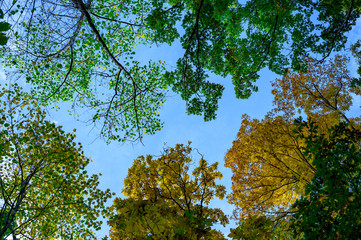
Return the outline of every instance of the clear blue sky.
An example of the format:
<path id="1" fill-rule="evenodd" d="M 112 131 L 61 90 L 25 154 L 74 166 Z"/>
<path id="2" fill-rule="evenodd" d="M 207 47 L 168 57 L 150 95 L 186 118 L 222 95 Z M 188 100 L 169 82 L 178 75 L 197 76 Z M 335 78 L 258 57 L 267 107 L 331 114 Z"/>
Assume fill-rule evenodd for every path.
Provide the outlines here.
<path id="1" fill-rule="evenodd" d="M 270 81 L 278 76 L 266 70 L 262 70 L 260 79 L 257 83 L 260 92 L 255 93 L 247 100 L 236 100 L 230 78 L 212 77 L 213 81 L 223 83 L 226 89 L 219 105 L 217 119 L 210 122 L 204 122 L 202 116 L 188 116 L 185 112 L 185 103 L 175 94 L 170 92 L 166 103 L 161 111 L 161 117 L 165 124 L 163 129 L 152 136 L 144 136 L 144 145 L 120 144 L 114 142 L 108 145 L 103 141 L 97 138 L 98 130 L 81 122 L 77 122 L 74 118 L 66 113 L 67 108 L 66 103 L 59 112 L 50 111 L 49 117 L 67 130 L 77 129 L 77 141 L 82 143 L 85 155 L 92 158 L 93 162 L 88 167 L 90 173 L 102 173 L 100 180 L 102 189 L 110 188 L 118 198 L 122 196 L 123 179 L 126 177 L 128 168 L 132 165 L 133 160 L 138 156 L 148 154 L 159 155 L 165 143 L 171 147 L 178 143 L 186 143 L 192 140 L 192 146 L 198 149 L 209 163 L 219 162 L 219 169 L 223 174 L 223 178 L 219 183 L 225 185 L 229 194 L 231 190 L 231 170 L 224 167 L 224 157 L 227 150 L 231 147 L 241 123 L 241 116 L 246 113 L 254 118 L 262 118 L 272 107 L 272 98 Z M 170 47 L 164 46 L 157 48 L 138 47 L 138 58 L 146 62 L 150 59 L 155 60 L 165 60 L 170 67 L 175 66 L 175 62 L 183 53 L 179 45 L 175 44 Z M 228 204 L 226 198 L 222 201 L 213 200 L 211 206 L 221 208 L 227 214 L 231 215 L 234 206 Z M 360 22 L 349 35 L 351 40 L 359 38 L 360 34 Z M 99 238 L 108 233 L 109 227 L 103 223 L 103 227 L 99 234 Z M 229 228 L 235 227 L 233 222 L 225 228 L 219 227 L 226 236 L 229 232 Z M 354 71 L 357 66 L 353 64 L 349 67 Z M 359 114 L 359 107 L 352 109 Z M 359 98 L 356 105 L 360 105 Z M 4 78 L 1 73 L 0 78 Z"/>

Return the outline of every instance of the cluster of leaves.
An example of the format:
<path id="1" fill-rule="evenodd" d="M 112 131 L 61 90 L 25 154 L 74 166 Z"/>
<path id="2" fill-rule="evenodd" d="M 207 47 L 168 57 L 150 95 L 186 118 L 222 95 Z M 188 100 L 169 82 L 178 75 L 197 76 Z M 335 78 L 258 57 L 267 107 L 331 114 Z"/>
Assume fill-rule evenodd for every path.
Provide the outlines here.
<path id="1" fill-rule="evenodd" d="M 151 155 L 138 157 L 134 162 L 133 166 L 128 170 L 128 175 L 125 179 L 123 193 L 128 199 L 116 198 L 112 207 L 114 211 L 109 215 L 110 235 L 111 239 L 224 239 L 221 233 L 210 228 L 213 224 L 220 223 L 224 226 L 228 223 L 228 219 L 221 209 L 206 207 L 215 196 L 221 199 L 225 196 L 225 187 L 215 183 L 215 179 L 221 179 L 222 175 L 217 169 L 218 162 L 209 166 L 204 158 L 200 158 L 198 166 L 193 169 L 191 177 L 189 173 L 192 162 L 191 156 L 192 148 L 188 145 L 177 144 L 174 148 L 167 148 L 161 157 L 155 159 Z"/>
<path id="2" fill-rule="evenodd" d="M 91 160 L 83 155 L 82 147 L 74 142 L 75 134 L 66 133 L 59 127 L 45 119 L 46 114 L 29 94 L 22 92 L 21 88 L 15 84 L 4 87 L 0 93 L 0 197 L 0 239 L 6 239 L 10 236 L 14 239 L 18 238 L 39 239 L 86 239 L 95 238 L 94 231 L 100 229 L 101 223 L 98 219 L 99 215 L 104 215 L 108 211 L 104 204 L 111 196 L 110 189 L 103 191 L 98 188 L 99 182 L 99 175 L 88 175 L 85 168 Z"/>
<path id="3" fill-rule="evenodd" d="M 247 1 L 244 5 L 235 0 L 202 0 L 198 1 L 186 0 L 119 0 L 105 1 L 59 0 L 53 1 L 27 0 L 15 0 L 12 2 L 6 1 L 2 3 L 7 21 L 13 24 L 10 34 L 11 40 L 8 47 L 1 53 L 5 66 L 12 67 L 32 84 L 39 99 L 49 104 L 58 101 L 74 101 L 73 108 L 82 107 L 93 111 L 92 123 L 101 125 L 101 135 L 108 140 L 141 140 L 144 134 L 153 134 L 162 127 L 158 112 L 165 99 L 166 90 L 169 86 L 187 102 L 187 113 L 192 114 L 203 115 L 206 121 L 215 118 L 219 100 L 224 89 L 222 85 L 208 80 L 209 71 L 224 77 L 231 74 L 237 98 L 247 98 L 258 88 L 253 84 L 259 77 L 258 73 L 262 68 L 266 67 L 279 74 L 285 74 L 288 67 L 295 70 L 306 69 L 304 59 L 311 53 L 318 54 L 324 59 L 334 50 L 338 51 L 343 48 L 347 39 L 345 35 L 357 21 L 361 2 L 357 1 L 263 0 Z M 147 44 L 172 43 L 179 39 L 185 53 L 178 59 L 176 67 L 165 72 L 163 62 L 150 62 L 146 66 L 132 59 L 138 44 Z"/>
<path id="4" fill-rule="evenodd" d="M 261 215 L 255 216 L 257 215 L 249 215 L 246 220 L 240 222 L 237 228 L 231 229 L 231 233 L 227 236 L 235 240 L 257 240 L 280 239 L 294 239 L 288 230 L 290 222 L 289 218 L 285 217 L 280 218 L 276 219 L 273 219 L 269 216 Z"/>
<path id="5" fill-rule="evenodd" d="M 297 233 L 303 233 L 303 239 L 322 239 L 325 235 L 330 239 L 358 239 L 361 233 L 361 158 L 360 147 L 361 133 L 352 128 L 344 122 L 330 128 L 328 136 L 321 134 L 313 122 L 298 122 L 298 137 L 305 140 L 304 154 L 312 163 L 316 169 L 314 176 L 310 184 L 306 186 L 305 194 L 292 206 L 297 210 L 293 217 L 293 227 Z M 308 134 L 304 135 L 304 129 L 307 129 Z"/>
<path id="6" fill-rule="evenodd" d="M 243 239 L 248 239 L 252 240 L 261 239 L 272 239 L 272 234 L 271 230 L 273 223 L 270 219 L 265 216 L 255 217 L 257 216 L 249 216 L 245 221 L 241 222 L 237 228 L 236 229 L 232 229 L 230 234 L 228 235 L 234 239 L 240 240 Z"/>
<path id="7" fill-rule="evenodd" d="M 11 26 L 10 25 L 9 23 L 2 21 L 0 23 L 0 45 L 6 45 L 6 44 L 8 40 L 8 38 L 5 34 L 5 32 L 9 30 Z M 4 18 L 4 14 L 2 10 L 0 8 L 0 19 L 3 19 Z"/>
<path id="8" fill-rule="evenodd" d="M 361 40 L 359 40 L 354 44 L 352 45 L 351 49 L 353 57 L 355 58 L 359 66 L 357 70 L 357 74 L 359 75 L 359 78 L 354 77 L 351 84 L 355 87 L 361 87 L 361 48 L 360 50 L 361 44 Z"/>

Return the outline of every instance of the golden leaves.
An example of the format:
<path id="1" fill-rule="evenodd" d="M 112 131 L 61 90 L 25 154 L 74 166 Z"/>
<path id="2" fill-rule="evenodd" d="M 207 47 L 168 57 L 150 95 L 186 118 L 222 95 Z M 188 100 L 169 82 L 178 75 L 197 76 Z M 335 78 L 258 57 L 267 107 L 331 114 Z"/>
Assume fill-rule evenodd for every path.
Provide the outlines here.
<path id="1" fill-rule="evenodd" d="M 198 166 L 194 166 L 191 154 L 193 149 L 190 146 L 190 141 L 188 145 L 178 144 L 172 148 L 166 148 L 161 156 L 156 158 L 150 155 L 144 156 L 140 156 L 134 161 L 133 165 L 128 171 L 128 175 L 124 181 L 123 194 L 129 198 L 125 199 L 117 199 L 113 206 L 117 213 L 109 216 L 112 229 L 112 236 L 120 236 L 131 239 L 144 237 L 147 232 L 157 239 L 175 239 L 180 236 L 186 237 L 188 239 L 197 239 L 197 232 L 201 227 L 203 219 L 207 219 L 211 225 L 217 221 L 224 225 L 228 222 L 227 216 L 220 210 L 207 208 L 207 204 L 216 196 L 222 199 L 226 192 L 224 186 L 215 183 L 215 179 L 222 179 L 222 175 L 217 169 L 218 163 L 208 165 L 207 161 L 202 157 L 198 162 Z M 144 212 L 140 213 L 137 204 L 141 202 L 145 203 Z M 134 228 L 138 228 L 139 233 L 134 233 Z M 196 225 L 195 221 L 200 221 Z M 206 234 L 212 234 L 210 231 Z M 122 203 L 121 207 L 118 203 Z"/>
<path id="2" fill-rule="evenodd" d="M 225 165 L 233 170 L 232 182 L 232 192 L 228 197 L 229 202 L 237 206 L 235 213 L 235 218 L 244 218 L 251 214 L 263 214 L 267 212 L 281 211 L 288 208 L 304 191 L 304 187 L 312 179 L 315 169 L 313 165 L 303 155 L 303 142 L 296 138 L 294 119 L 297 114 L 305 114 L 320 127 L 321 131 L 327 134 L 327 129 L 341 121 L 350 121 L 355 128 L 359 128 L 359 119 L 346 117 L 345 112 L 349 110 L 352 103 L 351 91 L 358 93 L 351 85 L 349 72 L 347 68 L 348 58 L 341 56 L 336 56 L 328 62 L 320 64 L 311 58 L 307 60 L 309 69 L 306 73 L 298 72 L 290 72 L 281 79 L 277 79 L 272 83 L 275 109 L 268 113 L 263 120 L 251 119 L 247 115 L 243 116 L 241 126 L 231 149 L 229 149 L 225 157 Z"/>
<path id="3" fill-rule="evenodd" d="M 298 72 L 290 72 L 281 79 L 277 79 L 272 83 L 274 98 L 273 102 L 276 107 L 274 111 L 283 113 L 288 117 L 294 117 L 297 111 L 299 115 L 303 112 L 315 120 L 321 116 L 328 114 L 339 120 L 345 112 L 349 109 L 352 104 L 352 98 L 350 94 L 351 89 L 350 84 L 351 77 L 347 67 L 349 60 L 347 57 L 336 55 L 334 59 L 330 59 L 329 61 L 322 64 L 311 58 L 307 59 L 308 65 L 308 70 L 306 73 Z"/>
<path id="4" fill-rule="evenodd" d="M 261 121 L 257 120 L 252 120 L 244 114 L 241 128 L 237 135 L 237 140 L 233 142 L 233 146 L 227 153 L 225 158 L 226 166 L 231 168 L 233 172 L 232 180 L 234 183 L 232 186 L 233 193 L 228 196 L 228 200 L 232 203 L 242 207 L 243 213 L 240 212 L 241 218 L 250 213 L 258 213 L 277 206 L 288 206 L 295 200 L 292 194 L 293 192 L 300 193 L 295 189 L 295 185 L 302 185 L 308 181 L 312 172 L 306 159 L 303 159 L 300 153 L 300 145 L 295 143 L 295 139 L 292 126 L 281 117 L 267 118 Z"/>

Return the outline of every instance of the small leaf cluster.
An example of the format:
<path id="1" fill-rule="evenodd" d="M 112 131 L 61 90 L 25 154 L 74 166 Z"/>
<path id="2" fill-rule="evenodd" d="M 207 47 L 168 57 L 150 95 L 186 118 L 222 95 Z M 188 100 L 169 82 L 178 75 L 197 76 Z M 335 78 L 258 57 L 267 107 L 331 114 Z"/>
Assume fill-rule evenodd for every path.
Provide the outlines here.
<path id="1" fill-rule="evenodd" d="M 8 41 L 8 37 L 5 34 L 6 30 L 7 32 L 11 27 L 11 25 L 9 23 L 2 21 L 0 23 L 0 45 L 6 45 L 7 41 Z M 2 10 L 0 8 L 0 19 L 3 19 L 4 18 L 4 14 Z"/>

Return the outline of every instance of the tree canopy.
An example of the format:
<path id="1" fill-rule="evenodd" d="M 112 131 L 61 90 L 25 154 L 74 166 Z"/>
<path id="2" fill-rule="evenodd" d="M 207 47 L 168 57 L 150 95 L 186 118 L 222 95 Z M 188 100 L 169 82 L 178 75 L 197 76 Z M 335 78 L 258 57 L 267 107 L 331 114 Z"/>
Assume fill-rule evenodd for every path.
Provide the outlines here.
<path id="1" fill-rule="evenodd" d="M 304 147 L 304 156 L 310 160 L 316 169 L 315 173 L 311 182 L 306 188 L 305 193 L 301 198 L 297 200 L 293 206 L 296 210 L 292 217 L 293 223 L 293 227 L 296 233 L 303 233 L 303 239 L 322 239 L 325 235 L 330 239 L 358 239 L 361 233 L 361 185 L 360 181 L 361 177 L 361 164 L 360 143 L 361 133 L 353 129 L 347 123 L 341 123 L 329 129 L 328 137 L 320 133 L 316 125 L 311 122 L 298 122 L 298 137 L 304 139 L 306 144 Z M 304 135 L 303 128 L 307 128 L 308 135 Z"/>
<path id="2" fill-rule="evenodd" d="M 310 183 L 315 173 L 316 169 L 311 160 L 303 155 L 303 148 L 305 144 L 302 139 L 297 138 L 295 131 L 297 128 L 294 124 L 294 119 L 297 112 L 305 114 L 319 126 L 321 133 L 328 135 L 328 129 L 341 121 L 348 122 L 355 129 L 360 129 L 359 118 L 348 118 L 345 114 L 352 104 L 351 91 L 360 95 L 359 88 L 352 86 L 347 68 L 348 58 L 337 56 L 321 65 L 311 58 L 308 62 L 308 69 L 307 73 L 297 72 L 290 72 L 281 79 L 276 79 L 273 84 L 274 88 L 273 92 L 275 108 L 262 120 L 251 120 L 248 116 L 244 116 L 241 127 L 231 149 L 227 153 L 225 158 L 226 166 L 231 168 L 233 172 L 232 181 L 232 192 L 228 197 L 229 202 L 236 205 L 236 209 L 234 213 L 236 218 L 243 219 L 249 215 L 270 214 L 283 214 L 288 212 L 293 202 L 304 194 L 305 186 Z"/>
<path id="3" fill-rule="evenodd" d="M 100 214 L 104 216 L 107 211 L 104 203 L 112 196 L 109 189 L 104 191 L 99 189 L 99 175 L 88 175 L 85 168 L 91 160 L 83 155 L 82 147 L 74 142 L 75 134 L 71 133 L 65 133 L 62 129 L 46 119 L 46 114 L 29 94 L 23 93 L 18 85 L 9 85 L 2 88 L 0 95 L 0 222 L 0 239 L 6 239 L 10 236 L 14 239 L 96 239 L 95 231 L 100 229 L 101 223 L 98 218 Z"/>
<path id="4" fill-rule="evenodd" d="M 327 232 L 334 238 L 347 237 L 354 238 L 359 231 L 359 172 L 359 134 L 361 130 L 360 118 L 346 116 L 352 104 L 352 94 L 361 95 L 361 78 L 352 78 L 347 68 L 348 57 L 337 55 L 331 59 L 332 53 L 345 49 L 348 33 L 360 18 L 361 0 L 355 0 L 181 0 L 0 0 L 0 57 L 8 78 L 15 82 L 19 80 L 29 83 L 31 94 L 23 93 L 18 85 L 11 85 L 0 92 L 0 163 L 0 237 L 42 239 L 73 238 L 92 238 L 101 223 L 96 217 L 109 211 L 104 204 L 111 195 L 110 190 L 99 190 L 98 175 L 89 176 L 85 169 L 90 160 L 74 142 L 75 135 L 67 133 L 46 119 L 45 107 L 59 108 L 61 102 L 71 102 L 69 111 L 79 120 L 85 120 L 101 130 L 99 136 L 108 141 L 142 141 L 145 134 L 154 134 L 164 126 L 159 112 L 166 101 L 168 90 L 177 93 L 185 101 L 188 114 L 203 115 L 205 122 L 216 118 L 219 100 L 223 95 L 224 85 L 210 78 L 215 75 L 231 78 L 237 98 L 245 99 L 258 89 L 256 82 L 262 69 L 267 68 L 282 77 L 272 82 L 275 108 L 260 120 L 244 115 L 237 137 L 225 158 L 225 165 L 233 170 L 232 191 L 227 200 L 236 206 L 234 216 L 241 224 L 228 236 L 238 239 L 290 238 L 289 227 L 294 228 L 297 237 L 318 238 Z M 207 206 L 214 197 L 224 198 L 225 188 L 215 182 L 223 176 L 217 169 L 217 163 L 209 165 L 202 155 L 197 167 L 193 165 L 191 146 L 178 144 L 173 148 L 167 148 L 161 157 L 141 156 L 136 159 L 125 180 L 123 192 L 126 198 L 116 198 L 108 215 L 111 228 L 110 238 L 118 239 L 224 239 L 223 235 L 211 227 L 216 223 L 227 224 L 228 218 L 220 209 Z M 180 43 L 183 51 L 177 58 L 176 66 L 170 66 L 162 60 L 145 60 L 139 58 L 138 46 L 155 47 Z M 351 48 L 361 70 L 361 40 L 355 40 Z M 297 114 L 306 116 L 308 122 L 294 121 Z"/>
<path id="5" fill-rule="evenodd" d="M 321 61 L 329 56 L 331 52 L 343 49 L 347 39 L 346 35 L 355 24 L 360 15 L 360 2 L 353 0 L 338 1 L 284 0 L 259 0 L 242 3 L 235 0 L 209 0 L 191 1 L 161 0 L 121 0 L 103 1 L 59 0 L 49 1 L 33 0 L 29 1 L 21 0 L 10 1 L 2 0 L 2 4 L 6 21 L 13 25 L 8 34 L 10 41 L 1 54 L 4 66 L 11 67 L 32 84 L 39 99 L 49 104 L 59 101 L 72 101 L 74 109 L 80 107 L 92 111 L 91 123 L 100 124 L 101 134 L 105 139 L 123 141 L 141 139 L 144 134 L 153 134 L 163 126 L 158 113 L 165 100 L 166 89 L 170 88 L 181 96 L 187 103 L 187 113 L 203 115 L 205 120 L 215 119 L 219 100 L 224 89 L 222 85 L 209 80 L 209 74 L 213 73 L 224 77 L 231 75 L 237 98 L 248 98 L 257 88 L 255 82 L 259 77 L 259 71 L 266 67 L 278 74 L 286 74 L 288 69 L 305 70 L 307 66 L 304 62 L 305 58 L 317 54 Z M 143 63 L 132 58 L 136 55 L 136 46 L 140 44 L 152 45 L 171 44 L 177 41 L 181 42 L 184 52 L 179 58 L 175 68 L 165 68 L 164 61 Z"/>
<path id="6" fill-rule="evenodd" d="M 138 157 L 134 162 L 132 167 L 128 170 L 128 174 L 124 181 L 123 193 L 127 198 L 115 198 L 112 208 L 114 212 L 109 214 L 110 235 L 111 239 L 224 239 L 223 235 L 218 231 L 211 229 L 212 224 L 219 223 L 224 226 L 228 223 L 228 219 L 221 209 L 207 207 L 211 200 L 215 197 L 222 199 L 225 194 L 225 187 L 215 183 L 216 179 L 221 179 L 222 175 L 217 169 L 218 162 L 208 166 L 207 162 L 202 156 L 197 166 L 194 165 L 191 155 L 193 149 L 188 145 L 177 144 L 174 148 L 166 148 L 162 156 L 155 158 L 150 155 Z M 192 167 L 192 175 L 188 174 Z"/>

